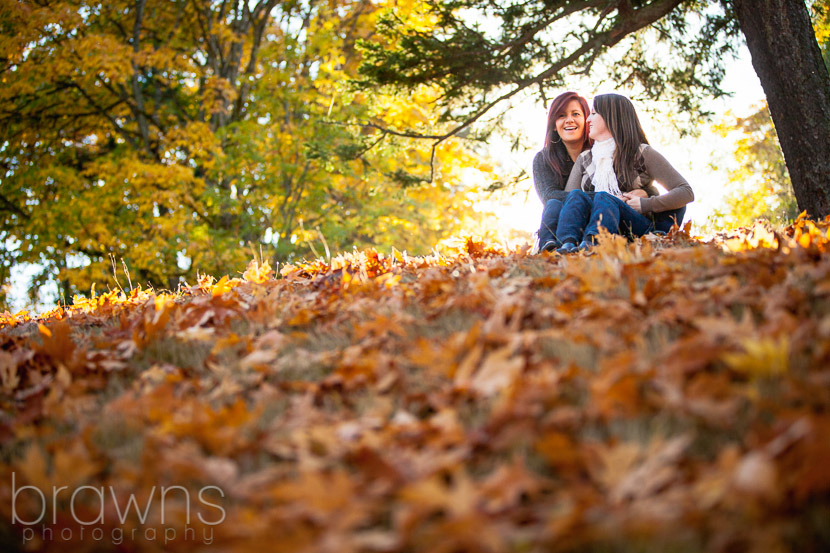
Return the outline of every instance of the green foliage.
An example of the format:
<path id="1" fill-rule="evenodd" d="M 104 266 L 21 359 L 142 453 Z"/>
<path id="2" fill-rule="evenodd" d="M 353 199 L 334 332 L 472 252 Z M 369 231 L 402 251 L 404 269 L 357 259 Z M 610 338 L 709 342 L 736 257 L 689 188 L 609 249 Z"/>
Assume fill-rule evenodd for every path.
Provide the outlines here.
<path id="1" fill-rule="evenodd" d="M 343 83 L 355 75 L 360 58 L 354 42 L 372 34 L 379 7 L 365 0 L 279 3 L 275 0 L 233 3 L 204 0 L 177 3 L 160 0 L 96 2 L 68 0 L 49 2 L 3 2 L 0 20 L 0 242 L 0 278 L 5 285 L 15 264 L 37 264 L 42 270 L 32 289 L 49 280 L 58 281 L 65 299 L 96 285 L 99 290 L 115 287 L 111 259 L 123 259 L 135 283 L 173 289 L 183 280 L 194 282 L 198 273 L 222 274 L 242 270 L 254 249 L 279 262 L 314 253 L 313 242 L 339 249 L 391 246 L 422 253 L 472 215 L 466 191 L 457 186 L 460 168 L 475 161 L 460 144 L 444 143 L 443 164 L 435 167 L 435 180 L 403 190 L 391 175 L 398 171 L 429 175 L 431 158 L 411 141 L 362 124 L 382 116 L 396 124 L 431 129 L 435 122 L 418 107 L 436 95 L 425 88 L 399 97 L 351 92 Z"/>
<path id="2" fill-rule="evenodd" d="M 362 87 L 383 85 L 406 89 L 425 84 L 437 85 L 443 91 L 439 103 L 444 120 L 463 122 L 490 108 L 492 104 L 532 85 L 543 99 L 560 89 L 570 76 L 589 73 L 601 67 L 615 84 L 633 86 L 646 98 L 673 99 L 680 109 L 696 117 L 701 116 L 701 97 L 724 95 L 719 85 L 724 73 L 724 62 L 734 51 L 739 30 L 729 2 L 688 1 L 679 3 L 667 0 L 609 3 L 537 0 L 526 2 L 491 2 L 484 0 L 447 0 L 389 12 L 379 20 L 378 35 L 359 43 L 366 56 L 360 68 Z M 433 23 L 424 27 L 424 18 Z"/>

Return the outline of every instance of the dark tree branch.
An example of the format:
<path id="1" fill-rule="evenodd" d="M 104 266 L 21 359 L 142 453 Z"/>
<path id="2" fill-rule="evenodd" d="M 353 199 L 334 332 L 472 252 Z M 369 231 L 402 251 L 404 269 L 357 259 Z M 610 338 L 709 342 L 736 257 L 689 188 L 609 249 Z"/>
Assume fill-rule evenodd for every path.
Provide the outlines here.
<path id="1" fill-rule="evenodd" d="M 98 105 L 94 98 L 89 94 L 77 83 L 73 81 L 69 81 L 69 84 L 79 92 L 90 105 L 92 107 L 97 111 L 99 115 L 109 121 L 113 129 L 120 135 L 134 148 L 138 149 L 138 145 L 133 135 L 119 125 L 115 118 L 104 108 Z"/>
<path id="2" fill-rule="evenodd" d="M 154 153 L 150 145 L 150 139 L 143 94 L 141 88 L 139 81 L 139 68 L 134 58 L 131 62 L 131 66 L 133 70 L 132 80 L 132 91 L 136 109 L 135 113 L 139 129 L 144 146 L 145 151 L 151 158 L 155 157 Z M 137 55 L 140 50 L 140 38 L 146 0 L 137 0 L 135 8 L 136 12 L 135 20 L 133 29 L 132 40 L 133 53 Z"/>
<path id="3" fill-rule="evenodd" d="M 31 215 L 25 212 L 17 205 L 12 202 L 4 195 L 0 192 L 0 202 L 5 206 L 7 210 L 12 212 L 27 220 L 31 219 Z"/>
<path id="4" fill-rule="evenodd" d="M 498 46 L 497 49 L 500 53 L 500 57 L 507 57 L 509 54 L 517 51 L 534 39 L 538 33 L 547 28 L 554 23 L 584 9 L 592 7 L 597 7 L 607 2 L 607 0 L 593 0 L 584 4 L 572 4 L 566 7 L 562 12 L 541 21 L 537 24 L 532 26 L 524 33 L 514 40 Z"/>
<path id="5" fill-rule="evenodd" d="M 431 182 L 434 175 L 434 164 L 436 149 L 441 143 L 467 129 L 497 105 L 511 98 L 528 87 L 545 82 L 565 68 L 576 63 L 586 55 L 591 54 L 592 58 L 621 41 L 627 35 L 650 25 L 668 14 L 685 0 L 658 0 L 636 10 L 623 10 L 614 25 L 607 30 L 592 37 L 566 57 L 562 58 L 546 70 L 529 79 L 518 82 L 514 88 L 481 106 L 464 118 L 463 122 L 443 134 L 426 134 L 396 131 L 373 123 L 367 123 L 365 126 L 377 129 L 384 133 L 400 137 L 433 140 L 431 149 L 430 178 L 425 182 Z M 544 27 L 539 27 L 540 32 Z"/>

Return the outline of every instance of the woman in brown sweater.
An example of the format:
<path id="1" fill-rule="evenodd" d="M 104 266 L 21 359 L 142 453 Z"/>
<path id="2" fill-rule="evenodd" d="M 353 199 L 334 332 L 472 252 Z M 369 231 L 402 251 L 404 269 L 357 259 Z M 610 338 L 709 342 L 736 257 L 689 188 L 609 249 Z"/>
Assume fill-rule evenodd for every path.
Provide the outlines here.
<path id="1" fill-rule="evenodd" d="M 619 94 L 603 94 L 594 98 L 594 107 L 588 119 L 590 137 L 595 141 L 590 151 L 583 152 L 577 159 L 571 172 L 566 188 L 568 195 L 560 215 L 557 235 L 563 244 L 558 252 L 565 253 L 592 247 L 600 225 L 610 232 L 635 237 L 657 230 L 664 230 L 668 215 L 675 217 L 679 223 L 685 211 L 685 206 L 694 199 L 693 191 L 688 183 L 663 156 L 649 146 L 633 105 L 629 99 Z M 653 181 L 659 182 L 669 192 L 658 196 L 643 197 L 637 192 L 651 187 Z"/>

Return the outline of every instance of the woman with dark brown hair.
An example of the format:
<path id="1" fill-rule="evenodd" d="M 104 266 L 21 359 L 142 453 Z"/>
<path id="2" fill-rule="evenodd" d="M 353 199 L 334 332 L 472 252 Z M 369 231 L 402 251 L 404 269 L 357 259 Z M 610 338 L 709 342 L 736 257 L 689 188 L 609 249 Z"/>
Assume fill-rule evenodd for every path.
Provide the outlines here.
<path id="1" fill-rule="evenodd" d="M 532 253 L 542 250 L 551 251 L 560 246 L 555 234 L 561 208 L 566 197 L 565 186 L 578 155 L 591 147 L 592 141 L 589 137 L 585 121 L 589 111 L 589 103 L 575 92 L 566 92 L 554 98 L 548 113 L 546 135 L 543 149 L 536 154 L 533 161 L 533 177 L 535 189 L 544 206 L 541 226 L 538 232 L 538 241 Z"/>
<path id="2" fill-rule="evenodd" d="M 567 198 L 562 209 L 557 231 L 563 245 L 556 251 L 564 253 L 591 248 L 601 225 L 610 232 L 635 237 L 657 230 L 665 231 L 682 221 L 686 205 L 695 198 L 689 183 L 671 166 L 667 160 L 649 145 L 630 99 L 618 94 L 603 94 L 594 98 L 594 108 L 587 120 L 590 137 L 595 141 L 590 149 L 580 154 L 575 163 L 566 186 Z M 668 190 L 666 194 L 643 197 L 642 190 L 652 189 L 655 180 Z"/>

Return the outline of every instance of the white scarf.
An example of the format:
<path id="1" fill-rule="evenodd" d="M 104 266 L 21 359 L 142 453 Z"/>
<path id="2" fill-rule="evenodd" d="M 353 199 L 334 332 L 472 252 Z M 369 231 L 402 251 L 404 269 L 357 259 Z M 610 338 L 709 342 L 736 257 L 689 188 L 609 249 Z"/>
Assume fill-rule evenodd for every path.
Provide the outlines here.
<path id="1" fill-rule="evenodd" d="M 595 171 L 592 181 L 595 192 L 606 192 L 618 197 L 622 196 L 615 173 L 614 174 L 613 160 L 616 144 L 613 137 L 603 141 L 595 141 L 591 150 L 592 154 L 592 160 L 595 167 Z"/>

